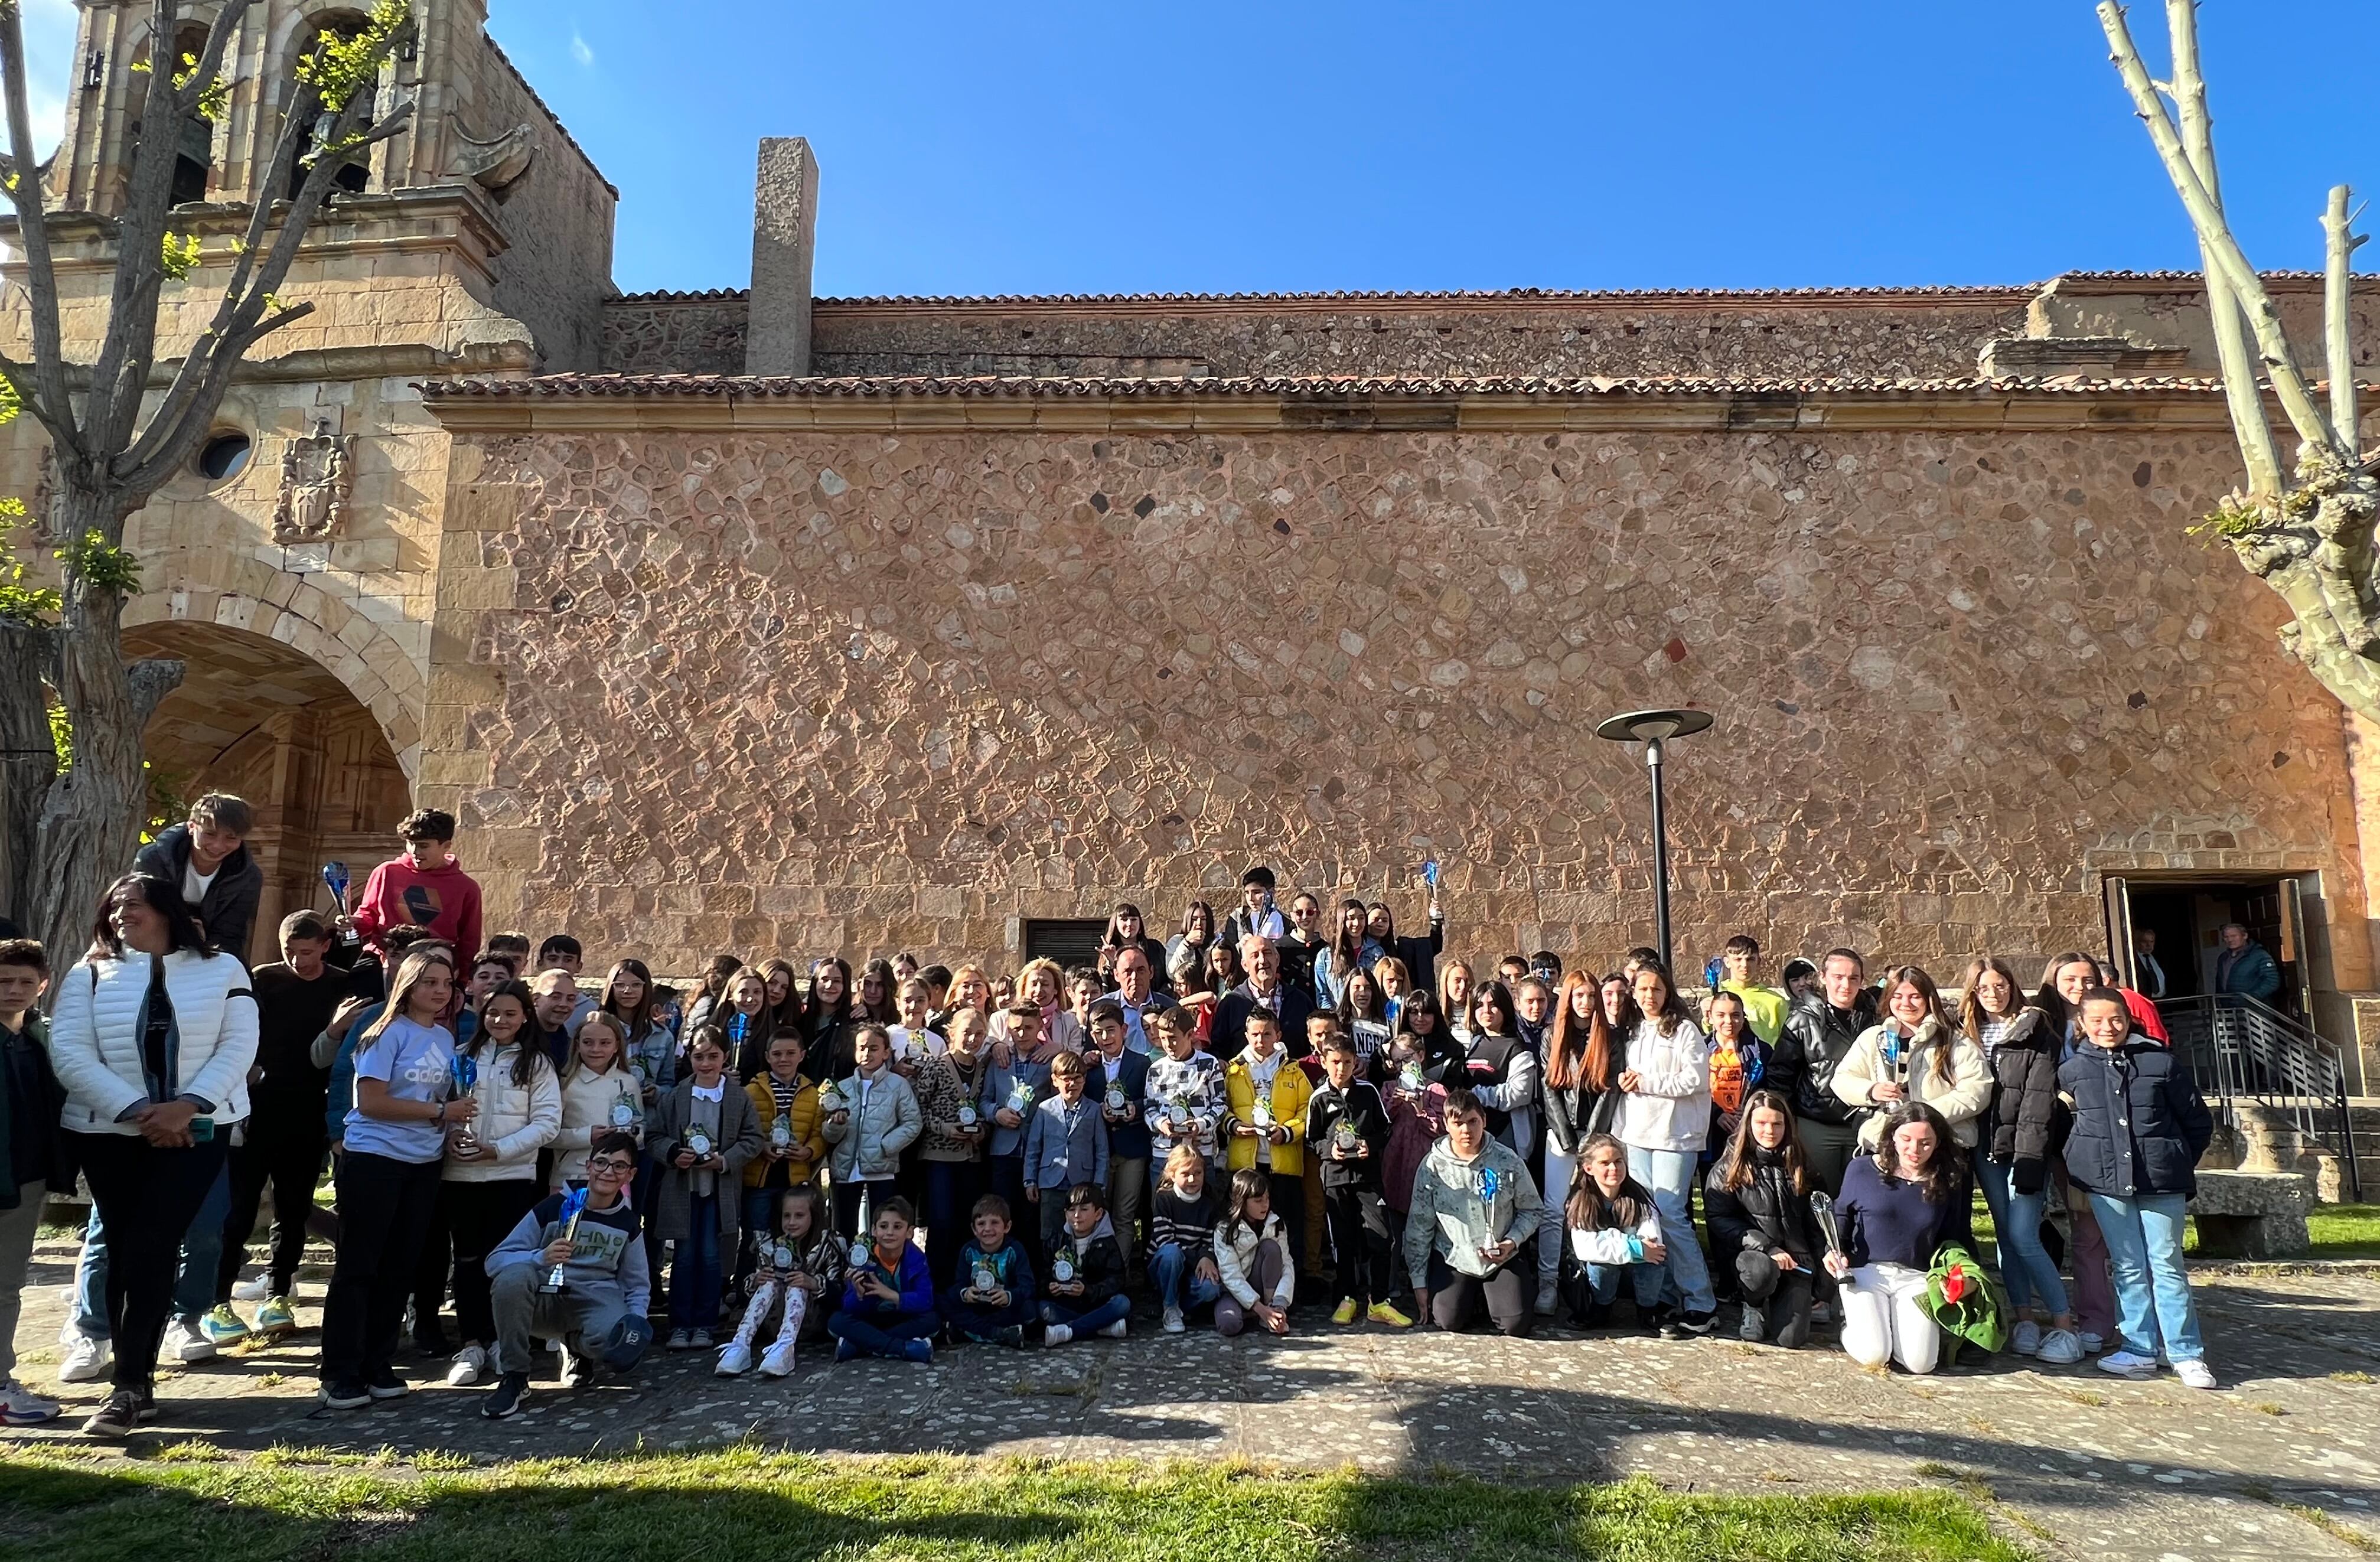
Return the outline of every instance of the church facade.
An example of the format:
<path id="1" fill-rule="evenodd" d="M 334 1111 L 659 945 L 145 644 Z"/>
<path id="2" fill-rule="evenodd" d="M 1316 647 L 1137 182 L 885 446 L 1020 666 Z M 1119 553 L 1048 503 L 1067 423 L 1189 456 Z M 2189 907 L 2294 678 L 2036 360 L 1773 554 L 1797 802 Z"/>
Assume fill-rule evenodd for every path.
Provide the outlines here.
<path id="1" fill-rule="evenodd" d="M 423 106 L 322 225 L 286 291 L 318 307 L 244 371 L 200 461 L 131 525 L 144 573 L 128 648 L 189 663 L 150 734 L 152 758 L 178 789 L 231 788 L 258 803 L 272 878 L 264 917 L 321 899 L 320 863 L 376 861 L 407 806 L 451 807 L 495 926 L 577 932 L 594 965 L 631 951 L 684 973 L 718 949 L 1021 959 L 1129 899 L 1165 924 L 1261 860 L 1290 884 L 1421 908 L 1418 866 L 1439 859 L 1458 944 L 1614 959 L 1651 921 L 1644 767 L 1592 728 L 1615 710 L 1685 703 L 1718 720 L 1671 750 L 1670 809 L 1681 961 L 1747 929 L 1781 953 L 1846 943 L 1957 979 L 1968 955 L 2106 949 L 2110 907 L 2154 929 L 2176 982 L 2204 981 L 2216 924 L 2243 919 L 2275 946 L 2325 1033 L 2353 1043 L 2375 982 L 2362 824 L 2373 774 L 2353 722 L 2276 644 L 2278 601 L 2189 527 L 2238 478 L 2194 277 L 2084 273 L 2009 287 L 1717 292 L 820 299 L 809 289 L 820 174 L 799 140 L 762 146 L 750 291 L 621 296 L 608 282 L 613 190 L 487 37 L 478 0 L 421 0 L 422 42 L 390 83 Z M 290 60 L 337 6 L 266 0 L 252 14 L 190 221 L 212 236 L 244 212 Z M 53 186 L 96 219 L 117 199 L 144 6 L 84 0 L 84 62 Z M 2 431 L 10 490 L 37 497 L 46 467 L 25 420 Z M 2275 279 L 2291 329 L 2312 340 L 2319 279 Z M 73 242 L 95 309 L 105 252 L 97 222 Z"/>

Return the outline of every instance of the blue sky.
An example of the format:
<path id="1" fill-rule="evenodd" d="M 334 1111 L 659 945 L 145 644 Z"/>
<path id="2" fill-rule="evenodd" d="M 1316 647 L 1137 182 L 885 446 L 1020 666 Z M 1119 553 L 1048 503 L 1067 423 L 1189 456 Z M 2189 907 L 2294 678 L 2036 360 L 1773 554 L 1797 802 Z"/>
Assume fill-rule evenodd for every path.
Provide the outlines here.
<path id="1" fill-rule="evenodd" d="M 491 30 L 622 191 L 615 275 L 624 289 L 740 285 L 747 280 L 754 141 L 765 133 L 809 136 L 823 166 L 817 285 L 821 294 L 1378 288 L 1726 286 L 2021 282 L 2075 268 L 2195 266 L 2188 228 L 2109 67 L 2089 0 L 1999 0 L 1957 5 L 1860 0 L 1380 4 L 825 5 L 792 0 L 492 0 Z M 2203 23 L 2228 197 L 2249 254 L 2264 267 L 2319 265 L 2323 192 L 2339 179 L 2380 190 L 2380 99 L 2366 90 L 2380 28 L 2374 0 L 2209 0 Z M 37 45 L 67 1 L 31 0 Z M 2163 6 L 2137 0 L 2134 26 L 2161 40 Z"/>

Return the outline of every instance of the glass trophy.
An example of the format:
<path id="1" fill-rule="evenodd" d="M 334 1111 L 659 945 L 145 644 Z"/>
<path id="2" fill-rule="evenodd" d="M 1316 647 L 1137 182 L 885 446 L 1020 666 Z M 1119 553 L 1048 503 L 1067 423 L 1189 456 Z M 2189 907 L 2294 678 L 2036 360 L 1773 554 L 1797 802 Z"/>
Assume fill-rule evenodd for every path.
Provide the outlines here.
<path id="1" fill-rule="evenodd" d="M 1033 1089 L 1027 1079 L 1020 1077 L 1014 1081 L 1008 1097 L 1009 1108 L 1022 1115 L 1031 1108 Z"/>
<path id="2" fill-rule="evenodd" d="M 1178 1137 L 1187 1133 L 1191 1126 L 1191 1116 L 1186 1097 L 1177 1097 L 1169 1104 L 1167 1114 L 1168 1121 L 1172 1133 Z"/>
<path id="3" fill-rule="evenodd" d="M 453 1058 L 450 1067 L 450 1079 L 453 1088 L 453 1098 L 458 1099 L 472 1096 L 475 1092 L 477 1077 L 477 1063 L 475 1059 L 458 1053 Z M 458 1154 L 468 1156 L 476 1154 L 478 1142 L 470 1125 L 467 1123 L 460 1126 L 455 1136 L 455 1148 Z"/>
<path id="4" fill-rule="evenodd" d="M 770 1142 L 772 1147 L 781 1152 L 788 1150 L 793 1142 L 789 1113 L 780 1112 L 772 1118 L 770 1128 Z"/>
<path id="5" fill-rule="evenodd" d="M 1067 1250 L 1062 1249 L 1052 1258 L 1051 1275 L 1053 1281 L 1062 1284 L 1072 1282 L 1075 1279 L 1077 1271 L 1075 1264 Z"/>
<path id="6" fill-rule="evenodd" d="M 698 1161 L 709 1158 L 713 1152 L 713 1140 L 709 1131 L 700 1124 L 692 1124 L 687 1128 L 684 1139 L 685 1147 L 693 1153 Z"/>
<path id="7" fill-rule="evenodd" d="M 795 1268 L 796 1258 L 793 1246 L 782 1239 L 771 1243 L 768 1255 L 771 1268 L 780 1274 L 790 1274 Z"/>
<path id="8" fill-rule="evenodd" d="M 1402 1064 L 1400 1070 L 1400 1082 L 1403 1088 L 1411 1092 L 1419 1093 L 1425 1088 L 1425 1077 L 1420 1063 L 1414 1059 L 1408 1059 Z"/>
<path id="9" fill-rule="evenodd" d="M 610 1121 L 613 1129 L 624 1131 L 633 1130 L 637 1121 L 637 1109 L 625 1087 L 610 1108 Z"/>
<path id="10" fill-rule="evenodd" d="M 974 1290 L 978 1293 L 987 1293 L 997 1288 L 997 1277 L 993 1267 L 989 1262 L 979 1261 L 973 1265 L 971 1277 Z"/>
<path id="11" fill-rule="evenodd" d="M 584 1187 L 572 1187 L 565 1193 L 560 1211 L 561 1236 L 575 1244 L 577 1228 L 587 1202 L 588 1193 Z M 566 1260 L 549 1268 L 540 1286 L 540 1291 L 549 1294 L 560 1293 L 566 1289 Z"/>
<path id="12" fill-rule="evenodd" d="M 869 1240 L 873 1220 L 872 1201 L 867 1198 L 863 1182 L 863 1201 L 858 1214 L 857 1233 L 849 1248 L 850 1265 L 855 1276 L 863 1275 L 874 1260 Z"/>
<path id="13" fill-rule="evenodd" d="M 1121 1114 L 1126 1111 L 1128 1104 L 1125 1092 L 1120 1081 L 1111 1080 L 1107 1085 L 1104 1098 L 1106 1110 L 1112 1114 Z"/>
<path id="14" fill-rule="evenodd" d="M 1259 1096 L 1252 1104 L 1252 1123 L 1261 1133 L 1269 1133 L 1273 1124 L 1273 1115 L 1269 1099 Z"/>
<path id="15" fill-rule="evenodd" d="M 819 1097 L 820 1113 L 831 1116 L 848 1109 L 848 1105 L 841 1089 L 835 1084 L 830 1083 L 821 1086 Z"/>

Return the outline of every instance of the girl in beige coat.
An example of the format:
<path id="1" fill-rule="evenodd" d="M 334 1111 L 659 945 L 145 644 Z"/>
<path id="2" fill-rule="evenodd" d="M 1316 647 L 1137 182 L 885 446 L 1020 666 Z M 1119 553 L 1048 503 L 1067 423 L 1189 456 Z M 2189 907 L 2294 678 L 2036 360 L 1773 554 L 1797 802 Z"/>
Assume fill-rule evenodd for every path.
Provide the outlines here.
<path id="1" fill-rule="evenodd" d="M 1961 1149 L 1972 1150 L 1979 1135 L 1979 1120 L 1991 1099 L 1993 1081 L 1982 1049 L 1949 1018 L 1934 981 L 1920 968 L 1901 965 L 1887 972 L 1883 985 L 1884 1022 L 1863 1032 L 1833 1075 L 1836 1094 L 1849 1105 L 1872 1108 L 1860 1126 L 1861 1149 L 1875 1150 L 1885 1117 L 1902 1101 L 1924 1101 L 1948 1122 Z"/>

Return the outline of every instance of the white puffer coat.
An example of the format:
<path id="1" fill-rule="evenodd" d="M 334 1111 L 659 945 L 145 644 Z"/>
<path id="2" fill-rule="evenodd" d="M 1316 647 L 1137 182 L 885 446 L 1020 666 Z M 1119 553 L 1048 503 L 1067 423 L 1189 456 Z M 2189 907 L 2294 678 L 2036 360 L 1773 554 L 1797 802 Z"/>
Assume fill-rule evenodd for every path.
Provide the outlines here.
<path id="1" fill-rule="evenodd" d="M 121 957 L 99 957 L 74 967 L 61 983 L 50 1026 L 53 1066 L 67 1095 L 60 1123 L 68 1132 L 138 1134 L 137 1125 L 117 1118 L 151 1094 L 140 1064 L 143 1022 L 155 957 L 128 950 Z M 203 956 L 187 949 L 164 957 L 165 991 L 175 1014 L 178 1049 L 170 1062 L 172 1094 L 195 1096 L 212 1104 L 205 1115 L 220 1126 L 242 1121 L 249 1114 L 247 1076 L 256 1058 L 259 1037 L 258 1011 L 245 966 L 229 953 Z"/>
<path id="2" fill-rule="evenodd" d="M 521 1049 L 516 1044 L 485 1048 L 477 1059 L 473 1093 L 479 1106 L 469 1131 L 481 1146 L 496 1153 L 493 1159 L 457 1160 L 449 1154 L 441 1175 L 443 1181 L 485 1182 L 534 1180 L 540 1150 L 555 1139 L 562 1124 L 563 1093 L 552 1069 L 541 1052 L 534 1056 L 528 1084 L 516 1084 L 513 1072 Z"/>

